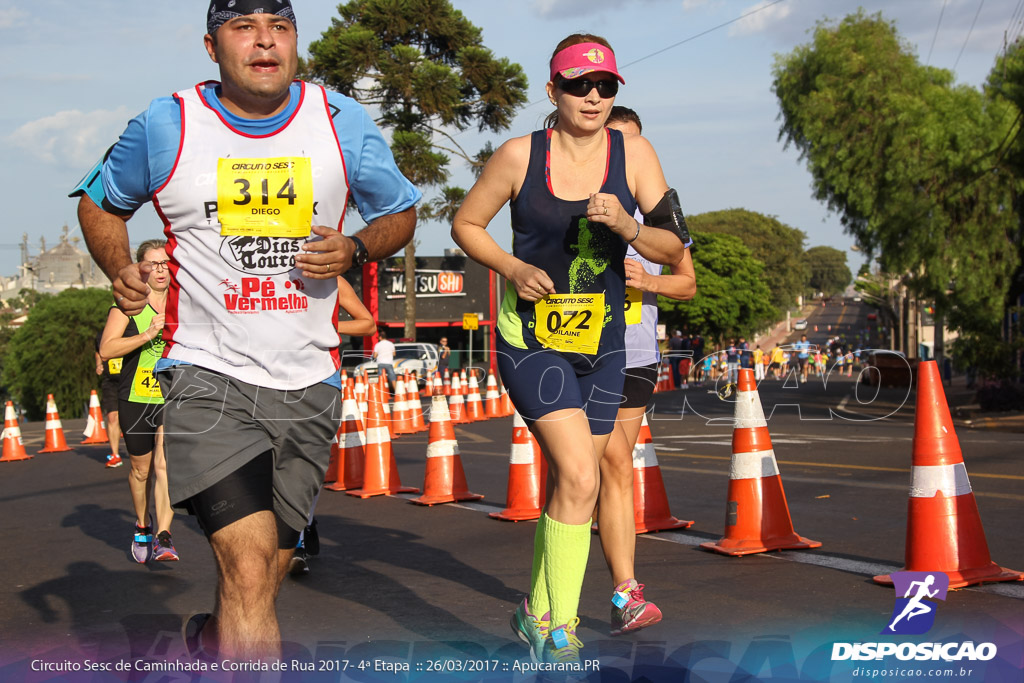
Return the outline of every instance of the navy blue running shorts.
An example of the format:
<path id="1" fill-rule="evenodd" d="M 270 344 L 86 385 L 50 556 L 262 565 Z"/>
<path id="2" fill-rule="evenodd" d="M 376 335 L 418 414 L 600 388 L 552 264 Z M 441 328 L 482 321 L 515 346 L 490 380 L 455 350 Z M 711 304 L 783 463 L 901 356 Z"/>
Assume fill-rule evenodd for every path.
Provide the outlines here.
<path id="1" fill-rule="evenodd" d="M 568 359 L 566 354 L 551 350 L 518 349 L 507 344 L 498 334 L 496 347 L 498 366 L 502 380 L 516 409 L 528 425 L 550 413 L 566 409 L 581 409 L 586 412 L 592 435 L 605 435 L 611 432 L 622 400 L 625 360 L 625 351 L 610 352 L 594 360 L 595 365 L 584 374 L 579 372 Z"/>

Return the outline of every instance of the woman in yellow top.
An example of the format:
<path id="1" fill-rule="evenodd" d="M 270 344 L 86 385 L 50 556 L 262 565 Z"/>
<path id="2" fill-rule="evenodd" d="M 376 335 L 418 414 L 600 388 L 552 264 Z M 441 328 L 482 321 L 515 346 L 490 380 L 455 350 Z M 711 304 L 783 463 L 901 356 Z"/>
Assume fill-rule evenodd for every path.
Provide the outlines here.
<path id="1" fill-rule="evenodd" d="M 165 318 L 164 314 L 171 274 L 164 240 L 148 240 L 137 249 L 137 261 L 150 263 L 152 270 L 147 281 L 150 290 L 146 307 L 140 314 L 129 317 L 116 306 L 111 307 L 101 340 L 99 353 L 104 360 L 123 357 L 119 390 L 119 419 L 126 449 L 130 457 L 129 485 L 136 517 L 136 526 L 130 554 L 136 562 L 145 563 L 151 559 L 159 561 L 175 561 L 180 558 L 171 540 L 170 527 L 173 516 L 168 493 L 167 474 L 163 446 L 163 398 L 154 371 L 156 361 L 161 357 L 164 345 L 162 334 Z M 149 511 L 151 485 L 158 532 L 154 539 Z"/>

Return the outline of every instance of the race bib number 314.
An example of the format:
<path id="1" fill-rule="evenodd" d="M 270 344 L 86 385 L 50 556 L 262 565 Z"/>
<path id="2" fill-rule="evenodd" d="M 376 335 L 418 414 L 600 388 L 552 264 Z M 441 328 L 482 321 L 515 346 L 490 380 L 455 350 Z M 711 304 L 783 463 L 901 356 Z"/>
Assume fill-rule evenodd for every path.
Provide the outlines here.
<path id="1" fill-rule="evenodd" d="M 594 294 L 551 294 L 535 303 L 535 335 L 539 343 L 554 350 L 576 352 L 595 356 L 598 351 L 604 316 L 604 293 Z"/>
<path id="2" fill-rule="evenodd" d="M 217 183 L 217 209 L 222 235 L 303 238 L 310 234 L 313 208 L 313 192 L 311 162 L 308 157 L 281 157 L 277 158 L 222 158 L 218 160 Z"/>

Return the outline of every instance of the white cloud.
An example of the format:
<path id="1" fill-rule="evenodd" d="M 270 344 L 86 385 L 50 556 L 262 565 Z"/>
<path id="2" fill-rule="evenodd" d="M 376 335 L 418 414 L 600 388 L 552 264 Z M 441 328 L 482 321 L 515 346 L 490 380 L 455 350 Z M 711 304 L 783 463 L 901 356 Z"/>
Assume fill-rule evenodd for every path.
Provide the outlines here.
<path id="1" fill-rule="evenodd" d="M 729 35 L 749 35 L 763 32 L 772 26 L 789 16 L 793 10 L 793 4 L 785 2 L 771 4 L 769 0 L 762 1 L 744 10 L 740 15 L 752 14 L 730 26 Z"/>
<path id="2" fill-rule="evenodd" d="M 96 161 L 112 140 L 116 139 L 130 117 L 127 107 L 122 106 L 114 110 L 97 110 L 90 112 L 71 110 L 62 111 L 24 124 L 4 139 L 7 144 L 47 163 L 65 165 L 86 166 Z"/>
<path id="3" fill-rule="evenodd" d="M 0 8 L 0 29 L 12 28 L 24 24 L 23 19 L 28 18 L 28 14 L 16 8 Z"/>

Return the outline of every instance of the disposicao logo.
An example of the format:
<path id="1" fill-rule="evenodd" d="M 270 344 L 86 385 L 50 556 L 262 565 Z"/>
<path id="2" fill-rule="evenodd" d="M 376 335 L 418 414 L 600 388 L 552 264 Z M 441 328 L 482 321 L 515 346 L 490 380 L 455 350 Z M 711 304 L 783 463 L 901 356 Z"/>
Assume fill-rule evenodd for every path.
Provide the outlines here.
<path id="1" fill-rule="evenodd" d="M 894 607 L 888 624 L 880 635 L 919 635 L 928 632 L 934 626 L 936 603 L 927 600 L 945 600 L 949 584 L 949 577 L 941 572 L 896 572 L 891 574 L 896 594 Z M 985 661 L 993 659 L 997 653 L 997 647 L 992 643 L 967 642 L 903 642 L 833 643 L 832 661 L 849 660 L 880 660 L 893 655 L 901 661 L 913 660 L 924 661 L 956 661 L 960 660 Z"/>
<path id="2" fill-rule="evenodd" d="M 916 635 L 923 634 L 930 630 L 934 624 L 936 604 L 925 600 L 940 600 L 945 601 L 949 584 L 949 577 L 943 572 L 896 572 L 891 575 L 896 593 L 895 604 L 889 624 L 881 633 L 886 634 Z"/>

